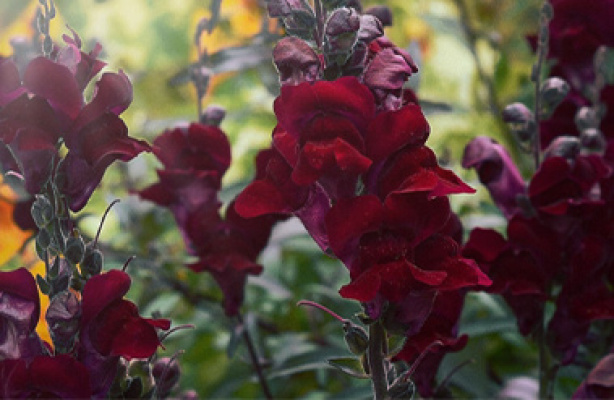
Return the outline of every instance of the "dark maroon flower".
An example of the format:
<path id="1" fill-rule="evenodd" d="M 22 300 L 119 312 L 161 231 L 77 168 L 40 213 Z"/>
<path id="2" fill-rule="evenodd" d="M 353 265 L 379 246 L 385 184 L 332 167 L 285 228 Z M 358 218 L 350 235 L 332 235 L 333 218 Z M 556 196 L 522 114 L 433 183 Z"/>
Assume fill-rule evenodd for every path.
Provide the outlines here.
<path id="1" fill-rule="evenodd" d="M 21 81 L 17 67 L 13 61 L 5 58 L 6 59 L 0 59 L 0 108 L 20 96 L 25 91 L 21 86 Z"/>
<path id="2" fill-rule="evenodd" d="M 224 308 L 227 315 L 232 316 L 237 314 L 243 301 L 244 287 L 248 275 L 259 275 L 262 271 L 262 266 L 256 263 L 256 259 L 267 243 L 272 227 L 281 217 L 268 215 L 247 219 L 239 215 L 235 210 L 235 202 L 229 205 L 225 218 L 221 219 L 215 210 L 204 209 L 190 217 L 190 223 L 187 229 L 187 235 L 192 243 L 199 258 L 198 262 L 191 264 L 190 268 L 197 272 L 207 271 L 212 274 L 224 294 Z"/>
<path id="3" fill-rule="evenodd" d="M 384 204 L 375 196 L 369 195 L 338 201 L 326 216 L 326 225 L 332 251 L 346 264 L 350 272 L 351 282 L 340 290 L 341 296 L 365 302 L 375 299 L 378 293 L 391 302 L 401 302 L 411 290 L 452 290 L 477 285 L 488 285 L 490 281 L 473 262 L 462 258 L 458 244 L 452 238 L 435 234 L 444 227 L 450 214 L 447 198 L 442 197 L 430 200 L 420 195 L 389 197 Z"/>
<path id="4" fill-rule="evenodd" d="M 35 356 L 42 353 L 42 344 L 35 331 L 40 315 L 40 305 L 39 296 L 35 280 L 24 267 L 10 272 L 0 272 L 0 359 L 30 359 Z"/>
<path id="5" fill-rule="evenodd" d="M 614 2 L 610 0 L 588 0 L 580 2 L 572 0 L 553 0 L 554 17 L 549 26 L 550 33 L 549 44 L 549 57 L 556 59 L 563 77 L 570 81 L 573 88 L 580 89 L 588 82 L 592 82 L 594 75 L 592 69 L 593 56 L 597 48 L 602 45 L 614 47 L 614 28 L 611 23 L 614 18 Z"/>
<path id="6" fill-rule="evenodd" d="M 411 377 L 417 387 L 420 394 L 425 397 L 433 396 L 434 389 L 434 379 L 441 361 L 446 353 L 460 351 L 467 343 L 468 339 L 467 335 L 458 336 L 458 324 L 464 301 L 464 295 L 457 291 L 440 292 L 436 298 L 431 313 L 419 332 L 408 336 L 405 346 L 395 357 L 396 360 L 403 360 L 410 364 L 415 363 L 423 352 L 427 352 L 426 356 L 419 362 L 414 373 Z"/>
<path id="7" fill-rule="evenodd" d="M 268 214 L 289 215 L 295 215 L 300 218 L 309 233 L 323 250 L 328 249 L 328 240 L 324 223 L 324 217 L 330 208 L 330 199 L 319 185 L 312 185 L 307 187 L 298 185 L 291 179 L 292 169 L 286 159 L 274 148 L 261 151 L 256 158 L 257 172 L 254 181 L 250 184 L 237 196 L 235 208 L 238 214 L 246 218 L 252 218 Z"/>
<path id="8" fill-rule="evenodd" d="M 332 82 L 320 81 L 313 84 L 305 83 L 295 86 L 284 86 L 279 97 L 275 100 L 275 110 L 279 123 L 279 128 L 274 132 L 274 141 L 279 140 L 275 136 L 283 134 L 289 135 L 289 139 L 296 141 L 298 152 L 291 148 L 276 146 L 293 168 L 292 179 L 298 184 L 303 186 L 311 184 L 322 178 L 326 180 L 325 187 L 331 189 L 336 186 L 337 181 L 356 177 L 367 170 L 372 162 L 365 155 L 364 136 L 368 125 L 375 112 L 373 98 L 369 90 L 352 77 L 345 77 Z"/>
<path id="9" fill-rule="evenodd" d="M 39 356 L 28 362 L 23 359 L 0 361 L 0 382 L 2 382 L 2 391 L 0 391 L 0 397 L 13 399 L 18 398 L 30 399 L 35 398 L 90 398 L 93 394 L 90 388 L 90 375 L 85 365 L 68 355 L 62 354 L 54 356 Z"/>
<path id="10" fill-rule="evenodd" d="M 230 166 L 231 160 L 230 144 L 224 132 L 217 127 L 192 122 L 187 128 L 177 128 L 166 131 L 155 139 L 153 145 L 153 152 L 167 170 L 181 170 L 216 171 L 219 181 Z"/>
<path id="11" fill-rule="evenodd" d="M 170 326 L 170 321 L 163 319 L 148 319 L 140 317 L 137 307 L 132 302 L 123 299 L 131 284 L 131 279 L 124 271 L 112 270 L 106 273 L 94 276 L 88 280 L 82 291 L 82 314 L 80 322 L 80 337 L 79 360 L 85 364 L 91 375 L 91 386 L 94 393 L 99 394 L 106 394 L 115 377 L 120 356 L 128 360 L 135 358 L 149 358 L 161 344 L 156 329 L 168 330 Z"/>
<path id="12" fill-rule="evenodd" d="M 601 157 L 594 155 L 576 157 L 574 161 L 570 162 L 563 157 L 553 157 L 545 159 L 528 186 L 528 194 L 532 204 L 539 211 L 546 214 L 561 216 L 584 211 L 582 217 L 586 216 L 586 207 L 601 203 L 600 196 L 597 187 L 598 182 L 608 176 L 611 172 L 610 168 L 606 165 Z"/>
<path id="13" fill-rule="evenodd" d="M 481 183 L 487 187 L 493 200 L 497 206 L 503 213 L 506 218 L 511 218 L 519 209 L 517 202 L 517 197 L 525 193 L 525 184 L 519 171 L 506 149 L 491 138 L 482 136 L 474 139 L 466 146 L 463 157 L 462 164 L 463 168 L 475 168 Z"/>
<path id="14" fill-rule="evenodd" d="M 170 321 L 163 319 L 146 319 L 139 316 L 137 307 L 131 302 L 123 299 L 131 284 L 131 279 L 124 271 L 112 270 L 106 273 L 90 278 L 82 290 L 82 316 L 81 320 L 82 334 L 90 337 L 95 348 L 100 354 L 108 356 L 121 356 L 129 360 L 133 358 L 146 358 L 151 356 L 160 344 L 155 328 L 166 330 L 170 328 Z"/>
<path id="15" fill-rule="evenodd" d="M 127 128 L 119 116 L 132 101 L 132 86 L 125 73 L 105 73 L 97 83 L 91 101 L 86 104 L 83 92 L 90 80 L 105 66 L 97 57 L 101 50 L 98 44 L 90 54 L 82 53 L 80 40 L 73 31 L 73 37 L 64 36 L 66 46 L 59 50 L 55 59 L 38 57 L 29 62 L 23 74 L 23 81 L 16 82 L 19 76 L 9 61 L 2 62 L 3 77 L 0 83 L 0 108 L 0 140 L 11 149 L 19 160 L 11 160 L 3 150 L 0 161 L 5 169 L 23 171 L 27 189 L 31 194 L 36 194 L 51 175 L 51 171 L 59 165 L 59 175 L 63 177 L 58 186 L 68 198 L 70 210 L 77 211 L 82 209 L 101 180 L 108 166 L 116 160 L 129 161 L 141 152 L 151 150 L 148 144 L 128 136 Z M 65 162 L 59 162 L 59 139 L 63 139 L 68 151 Z"/>

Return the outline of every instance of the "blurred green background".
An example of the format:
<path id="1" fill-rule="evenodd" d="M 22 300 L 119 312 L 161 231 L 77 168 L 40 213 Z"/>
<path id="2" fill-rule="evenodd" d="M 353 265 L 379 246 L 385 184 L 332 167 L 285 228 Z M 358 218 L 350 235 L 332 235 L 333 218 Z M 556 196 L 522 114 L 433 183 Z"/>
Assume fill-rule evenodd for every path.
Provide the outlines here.
<path id="1" fill-rule="evenodd" d="M 479 191 L 475 196 L 456 196 L 452 203 L 466 226 L 501 227 L 504 222 L 473 174 L 462 170 L 459 165 L 464 145 L 475 135 L 489 135 L 507 144 L 522 167 L 527 164 L 499 117 L 500 108 L 514 101 L 531 102 L 530 70 L 533 59 L 525 37 L 536 29 L 539 0 L 391 0 L 383 2 L 363 1 L 364 8 L 378 3 L 392 8 L 394 23 L 385 32 L 399 47 L 408 48 L 421 70 L 408 83 L 416 90 L 431 126 L 430 146 L 435 149 L 443 165 L 454 170 Z M 128 256 L 137 255 L 129 270 L 135 281 L 129 296 L 139 304 L 143 315 L 157 314 L 172 318 L 175 324 L 192 324 L 195 328 L 179 331 L 168 338 L 163 356 L 185 351 L 179 358 L 184 372 L 176 394 L 192 388 L 203 398 L 250 398 L 262 396 L 243 345 L 237 338 L 237 321 L 225 317 L 218 302 L 222 295 L 211 276 L 193 274 L 183 266 L 188 260 L 171 214 L 129 194 L 154 182 L 157 160 L 149 153 L 127 164 L 118 164 L 109 169 L 101 186 L 85 209 L 81 225 L 85 234 L 94 235 L 105 207 L 116 197 L 122 200 L 109 217 L 101 234 L 107 269 L 121 267 Z M 289 222 L 278 229 L 261 259 L 266 273 L 249 281 L 244 309 L 245 325 L 254 336 L 276 397 L 309 399 L 366 398 L 370 396 L 369 382 L 352 379 L 326 365 L 326 357 L 348 356 L 340 325 L 326 315 L 294 306 L 300 298 L 319 301 L 347 318 L 359 311 L 360 305 L 341 299 L 336 290 L 349 279 L 344 266 L 322 254 L 295 224 Z M 70 34 L 66 24 L 80 35 L 88 52 L 96 41 L 103 45 L 102 57 L 110 70 L 125 70 L 134 84 L 134 102 L 123 115 L 132 136 L 151 141 L 164 130 L 197 119 L 196 93 L 186 77 L 186 68 L 198 58 L 193 36 L 200 18 L 211 16 L 211 1 L 111 0 L 56 0 L 58 15 L 50 27 L 53 40 L 61 42 L 61 34 Z M 272 106 L 279 85 L 267 50 L 272 47 L 262 33 L 272 31 L 261 3 L 255 0 L 222 0 L 217 28 L 201 37 L 202 47 L 211 57 L 210 67 L 216 72 L 204 103 L 225 106 L 228 114 L 221 126 L 232 142 L 233 165 L 225 177 L 222 199 L 228 201 L 252 178 L 254 154 L 268 145 L 275 122 Z M 462 352 L 446 357 L 441 369 L 442 378 L 463 361 L 474 360 L 450 378 L 450 386 L 461 396 L 493 398 L 509 378 L 535 374 L 535 349 L 516 333 L 514 319 L 500 299 L 484 294 L 473 294 L 468 297 L 460 331 L 472 335 L 468 346 Z M 0 55 L 10 55 L 16 37 L 32 38 L 37 0 L 3 0 L 0 4 Z M 558 392 L 566 397 L 575 384 L 574 371 L 565 371 Z M 232 57 L 233 47 L 241 48 L 243 57 Z"/>

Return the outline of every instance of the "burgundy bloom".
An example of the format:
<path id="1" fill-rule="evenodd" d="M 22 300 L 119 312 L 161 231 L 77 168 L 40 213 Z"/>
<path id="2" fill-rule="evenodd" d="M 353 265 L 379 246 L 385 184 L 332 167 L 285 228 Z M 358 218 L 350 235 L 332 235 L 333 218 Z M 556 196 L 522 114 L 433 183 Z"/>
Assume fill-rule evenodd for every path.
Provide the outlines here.
<path id="1" fill-rule="evenodd" d="M 506 149 L 491 138 L 482 136 L 473 139 L 465 148 L 462 163 L 463 168 L 474 168 L 479 176 L 480 182 L 486 186 L 493 200 L 497 206 L 503 213 L 506 218 L 511 218 L 519 209 L 516 197 L 525 193 L 525 184 L 519 171 Z"/>
<path id="2" fill-rule="evenodd" d="M 554 17 L 549 25 L 550 34 L 549 43 L 549 57 L 556 59 L 562 76 L 568 80 L 574 88 L 581 89 L 586 82 L 592 82 L 594 75 L 592 69 L 593 56 L 597 48 L 602 45 L 614 47 L 614 28 L 611 23 L 614 18 L 614 0 L 588 0 L 580 2 L 573 0 L 553 0 Z"/>
<path id="3" fill-rule="evenodd" d="M 432 311 L 419 332 L 408 336 L 405 346 L 395 357 L 396 360 L 403 360 L 410 364 L 414 364 L 423 352 L 427 352 L 426 357 L 421 360 L 411 378 L 416 385 L 420 394 L 425 397 L 433 396 L 434 379 L 445 353 L 459 351 L 467 345 L 468 335 L 458 336 L 458 324 L 463 305 L 463 294 L 457 291 L 440 292 L 435 300 Z M 437 341 L 440 345 L 434 345 Z"/>
<path id="4" fill-rule="evenodd" d="M 12 62 L 5 61 L 0 65 L 4 74 L 0 86 L 0 140 L 12 150 L 19 160 L 11 160 L 5 152 L 0 153 L 0 161 L 5 169 L 24 170 L 27 190 L 33 194 L 38 193 L 53 169 L 59 164 L 61 180 L 58 185 L 69 200 L 69 208 L 74 211 L 82 209 L 101 180 L 108 166 L 116 160 L 129 161 L 141 152 L 151 150 L 148 144 L 128 136 L 127 128 L 119 116 L 132 101 L 132 86 L 125 73 L 105 73 L 97 83 L 91 101 L 85 102 L 83 91 L 91 79 L 105 66 L 97 57 L 102 48 L 98 45 L 88 55 L 80 50 L 81 41 L 73 31 L 73 37 L 64 36 L 66 46 L 59 50 L 55 60 L 39 56 L 28 62 L 21 81 Z M 60 137 L 68 149 L 65 161 L 60 163 L 57 151 Z"/>
<path id="5" fill-rule="evenodd" d="M 223 131 L 216 127 L 192 122 L 187 128 L 177 128 L 165 131 L 153 141 L 153 152 L 167 170 L 182 170 L 215 171 L 220 182 L 222 177 L 230 165 L 231 159 L 231 153 L 229 141 Z"/>
<path id="6" fill-rule="evenodd" d="M 372 162 L 365 155 L 364 137 L 367 126 L 375 111 L 373 98 L 369 90 L 352 77 L 344 77 L 332 82 L 320 81 L 313 84 L 305 83 L 295 86 L 284 86 L 274 106 L 280 127 L 274 132 L 274 141 L 279 140 L 275 136 L 288 133 L 288 139 L 296 141 L 297 152 L 291 147 L 276 146 L 293 168 L 292 180 L 303 187 L 323 178 L 327 189 L 333 190 L 339 180 L 354 178 L 367 170 Z"/>
<path id="7" fill-rule="evenodd" d="M 332 251 L 346 264 L 350 272 L 351 282 L 340 290 L 341 296 L 365 302 L 373 301 L 378 293 L 391 302 L 401 302 L 408 292 L 434 289 L 441 290 L 452 290 L 477 285 L 487 285 L 491 282 L 477 267 L 474 263 L 461 257 L 458 244 L 450 238 L 436 234 L 446 225 L 450 212 L 447 199 L 443 197 L 429 200 L 419 195 L 388 198 L 384 204 L 376 196 L 368 195 L 337 202 L 325 218 Z"/>
<path id="8" fill-rule="evenodd" d="M 234 201 L 229 206 L 224 220 L 220 218 L 216 211 L 203 209 L 201 213 L 197 213 L 191 216 L 187 234 L 194 246 L 199 259 L 196 263 L 189 265 L 195 272 L 209 271 L 212 275 L 224 293 L 223 305 L 227 315 L 232 316 L 237 314 L 243 301 L 244 287 L 248 275 L 259 275 L 262 271 L 262 266 L 256 263 L 256 259 L 267 243 L 273 225 L 279 220 L 280 216 L 268 215 L 247 219 L 240 216 L 235 210 Z"/>
<path id="9" fill-rule="evenodd" d="M 140 317 L 137 306 L 123 297 L 129 289 L 132 280 L 124 271 L 112 270 L 106 273 L 94 276 L 88 280 L 82 291 L 82 313 L 80 323 L 80 341 L 79 360 L 85 364 L 91 375 L 91 386 L 94 393 L 101 394 L 106 393 L 114 379 L 120 356 L 128 360 L 135 358 L 149 358 L 161 344 L 156 329 L 168 330 L 170 326 L 170 321 L 163 319 L 148 319 Z"/>
<path id="10" fill-rule="evenodd" d="M 30 363 L 23 359 L 0 361 L 0 382 L 2 382 L 2 391 L 0 391 L 0 397 L 13 399 L 18 398 L 30 399 L 35 398 L 90 398 L 93 394 L 90 388 L 90 375 L 85 365 L 66 354 L 61 354 L 54 356 L 36 356 Z"/>
<path id="11" fill-rule="evenodd" d="M 0 272 L 0 359 L 30 359 L 42 352 L 42 344 L 35 331 L 40 315 L 40 302 L 36 282 L 30 273 L 24 267 L 10 272 Z"/>
<path id="12" fill-rule="evenodd" d="M 309 233 L 323 250 L 328 249 L 328 240 L 324 223 L 324 217 L 330 208 L 330 200 L 328 196 L 319 185 L 312 185 L 307 187 L 297 185 L 291 178 L 292 168 L 281 154 L 275 148 L 261 151 L 256 158 L 257 170 L 255 179 L 237 196 L 235 207 L 238 214 L 246 218 L 252 218 L 268 214 L 287 215 L 296 215 L 302 221 Z"/>

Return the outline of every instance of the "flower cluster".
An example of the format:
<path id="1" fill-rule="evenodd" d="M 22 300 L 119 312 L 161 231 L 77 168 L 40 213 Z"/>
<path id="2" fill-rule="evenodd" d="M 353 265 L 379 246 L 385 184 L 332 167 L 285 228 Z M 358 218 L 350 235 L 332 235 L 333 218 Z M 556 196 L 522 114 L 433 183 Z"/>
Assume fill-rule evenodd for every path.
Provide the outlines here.
<path id="1" fill-rule="evenodd" d="M 489 285 L 490 281 L 472 260 L 464 259 L 460 253 L 461 226 L 457 217 L 451 211 L 447 195 L 474 192 L 450 171 L 440 167 L 432 150 L 425 145 L 430 128 L 412 91 L 402 86 L 416 68 L 410 56 L 382 36 L 381 22 L 370 14 L 359 15 L 354 9 L 339 8 L 332 11 L 323 29 L 324 37 L 323 57 L 319 57 L 306 42 L 296 37 L 283 38 L 275 49 L 274 59 L 280 72 L 281 93 L 273 105 L 278 123 L 273 131 L 271 147 L 258 155 L 256 177 L 236 199 L 236 212 L 249 218 L 271 215 L 293 215 L 299 218 L 315 241 L 324 251 L 333 254 L 345 264 L 350 273 L 350 282 L 339 290 L 342 297 L 361 301 L 370 320 L 381 320 L 390 332 L 400 332 L 408 337 L 407 345 L 396 357 L 412 363 L 437 340 L 442 344 L 418 369 L 415 375 L 420 391 L 427 396 L 432 390 L 432 383 L 438 364 L 446 350 L 459 350 L 466 342 L 466 337 L 457 338 L 457 325 L 465 291 L 471 287 Z"/>
<path id="2" fill-rule="evenodd" d="M 60 191 L 67 197 L 69 209 L 76 211 L 82 209 L 101 180 L 108 166 L 116 160 L 129 161 L 140 153 L 150 149 L 146 142 L 129 137 L 127 127 L 119 116 L 132 102 L 132 86 L 127 76 L 122 72 L 115 73 L 107 72 L 97 81 L 93 96 L 89 102 L 85 102 L 84 89 L 106 64 L 97 58 L 102 49 L 99 44 L 89 53 L 81 52 L 81 41 L 74 32 L 72 37 L 64 35 L 65 47 L 55 50 L 53 58 L 37 57 L 30 61 L 23 71 L 19 71 L 16 64 L 9 58 L 0 61 L 0 163 L 5 171 L 12 170 L 22 175 L 28 192 L 33 195 L 40 193 L 52 174 L 56 174 L 56 182 Z M 60 147 L 63 143 L 67 149 L 66 156 L 60 161 Z"/>
<path id="3" fill-rule="evenodd" d="M 139 316 L 137 306 L 123 298 L 132 283 L 126 272 L 114 270 L 93 277 L 86 283 L 80 297 L 70 291 L 61 292 L 52 300 L 46 315 L 54 343 L 44 343 L 34 331 L 40 314 L 39 296 L 35 280 L 26 269 L 21 268 L 10 272 L 0 272 L 0 296 L 2 307 L 0 314 L 0 366 L 1 398 L 36 398 L 40 397 L 83 398 L 106 396 L 117 377 L 117 372 L 123 360 L 152 357 L 160 343 L 156 329 L 169 330 L 171 321 L 163 319 L 147 319 Z"/>
<path id="4" fill-rule="evenodd" d="M 610 112 L 604 115 L 603 110 L 612 108 L 611 86 L 604 85 L 604 60 L 598 55 L 604 51 L 599 46 L 613 44 L 608 16 L 612 9 L 612 3 L 607 1 L 582 2 L 552 1 L 554 16 L 550 25 L 550 57 L 557 59 L 550 73 L 570 80 L 572 90 L 548 120 L 539 121 L 544 159 L 528 183 L 524 182 L 517 167 L 505 149 L 493 140 L 485 137 L 477 137 L 466 148 L 463 163 L 466 168 L 475 168 L 481 181 L 488 189 L 494 201 L 508 220 L 506 237 L 493 230 L 477 228 L 472 232 L 463 252 L 465 256 L 474 258 L 493 281 L 489 291 L 501 294 L 512 309 L 517 319 L 519 331 L 524 335 L 543 329 L 550 350 L 562 364 L 569 364 L 575 360 L 579 345 L 585 342 L 593 320 L 614 319 L 614 259 L 613 246 L 613 167 L 612 148 L 614 131 L 609 121 L 614 114 Z M 548 301 L 555 304 L 555 312 L 549 320 L 545 319 L 545 305 Z M 590 86 L 593 94 L 581 91 Z"/>
<path id="5" fill-rule="evenodd" d="M 224 219 L 220 214 L 221 202 L 217 199 L 223 176 L 231 162 L 230 146 L 226 135 L 217 126 L 193 123 L 187 127 L 168 130 L 155 139 L 153 146 L 153 152 L 165 167 L 158 171 L 159 182 L 139 192 L 140 196 L 170 209 L 184 238 L 189 253 L 198 257 L 198 261 L 188 266 L 196 272 L 209 271 L 224 292 L 224 308 L 227 315 L 236 315 L 243 301 L 243 289 L 248 275 L 261 274 L 262 268 L 255 260 L 266 245 L 273 225 L 279 219 L 275 217 L 263 217 L 253 220 L 244 218 L 236 213 L 234 203 L 229 203 Z"/>

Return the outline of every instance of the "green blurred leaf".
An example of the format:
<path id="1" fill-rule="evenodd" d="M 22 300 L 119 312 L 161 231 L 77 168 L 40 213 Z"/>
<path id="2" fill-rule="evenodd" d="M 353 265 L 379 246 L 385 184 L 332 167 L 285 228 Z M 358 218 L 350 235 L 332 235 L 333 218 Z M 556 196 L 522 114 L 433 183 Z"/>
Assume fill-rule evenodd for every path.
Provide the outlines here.
<path id="1" fill-rule="evenodd" d="M 363 379 L 368 379 L 371 377 L 365 373 L 360 360 L 354 357 L 345 357 L 341 358 L 335 358 L 327 360 L 328 364 L 346 374 L 356 378 Z"/>

